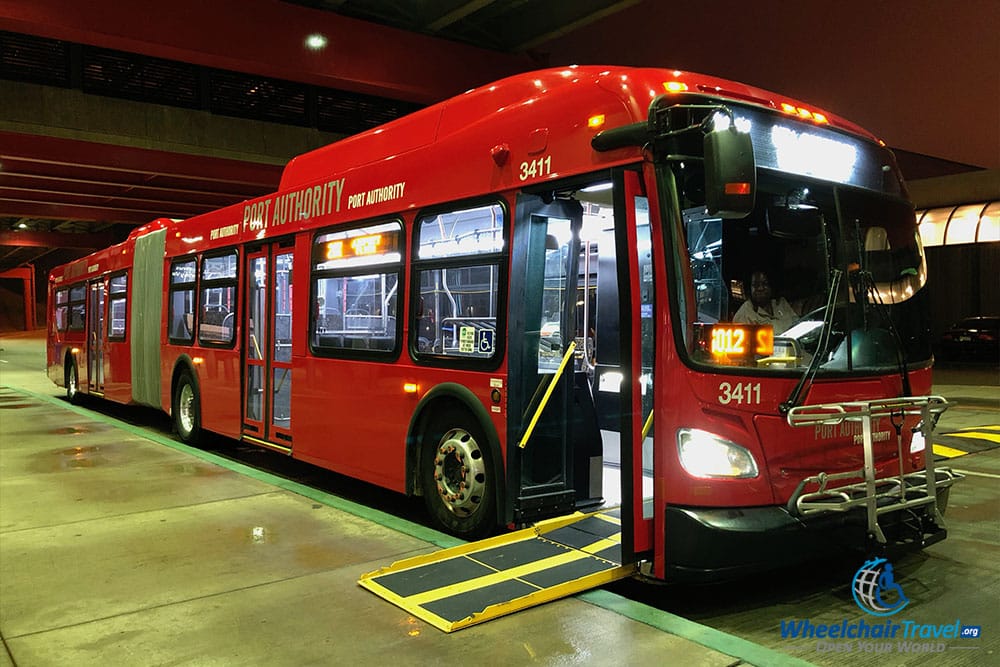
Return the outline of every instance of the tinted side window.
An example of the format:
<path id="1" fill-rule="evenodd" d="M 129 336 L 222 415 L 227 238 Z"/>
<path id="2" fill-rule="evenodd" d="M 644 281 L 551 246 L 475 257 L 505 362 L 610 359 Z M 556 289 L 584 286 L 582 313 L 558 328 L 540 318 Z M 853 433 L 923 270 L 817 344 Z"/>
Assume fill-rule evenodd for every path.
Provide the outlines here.
<path id="1" fill-rule="evenodd" d="M 231 346 L 235 340 L 235 327 L 237 287 L 238 282 L 237 269 L 238 260 L 236 250 L 223 255 L 204 258 L 202 262 L 199 321 L 198 326 L 198 339 L 201 344 Z"/>
<path id="2" fill-rule="evenodd" d="M 127 296 L 128 282 L 127 274 L 120 274 L 109 278 L 109 340 L 124 340 L 126 331 Z"/>
<path id="3" fill-rule="evenodd" d="M 85 329 L 86 299 L 86 287 L 83 283 L 69 287 L 69 310 L 68 331 L 82 331 Z"/>
<path id="4" fill-rule="evenodd" d="M 69 303 L 69 293 L 68 289 L 60 289 L 55 292 L 54 319 L 54 323 L 57 331 L 62 332 L 66 332 L 68 325 Z"/>
<path id="5" fill-rule="evenodd" d="M 168 300 L 168 336 L 171 342 L 190 344 L 193 340 L 195 306 L 194 302 L 196 273 L 197 265 L 194 258 L 175 261 L 171 264 L 170 285 Z"/>
<path id="6" fill-rule="evenodd" d="M 392 358 L 398 353 L 401 325 L 397 318 L 398 293 L 401 282 L 403 227 L 397 220 L 320 233 L 314 241 L 313 256 L 312 316 L 310 325 L 312 350 L 317 354 Z"/>
<path id="7" fill-rule="evenodd" d="M 414 266 L 414 284 L 410 347 L 415 357 L 489 362 L 499 358 L 500 350 L 498 319 L 501 307 L 503 254 L 506 247 L 504 209 L 499 203 L 469 208 L 463 208 L 418 218 Z"/>

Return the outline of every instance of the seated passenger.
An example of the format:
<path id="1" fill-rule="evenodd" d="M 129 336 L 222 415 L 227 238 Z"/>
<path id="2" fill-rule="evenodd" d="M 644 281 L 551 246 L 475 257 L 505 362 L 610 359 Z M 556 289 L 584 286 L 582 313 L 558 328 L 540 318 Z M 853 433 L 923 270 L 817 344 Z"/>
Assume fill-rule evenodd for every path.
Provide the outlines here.
<path id="1" fill-rule="evenodd" d="M 738 323 L 761 324 L 771 324 L 774 329 L 774 334 L 778 335 L 790 328 L 800 316 L 784 297 L 779 296 L 775 298 L 772 291 L 771 282 L 766 272 L 759 270 L 754 270 L 751 275 L 749 284 L 744 287 L 750 298 L 742 304 L 734 316 L 733 321 Z"/>

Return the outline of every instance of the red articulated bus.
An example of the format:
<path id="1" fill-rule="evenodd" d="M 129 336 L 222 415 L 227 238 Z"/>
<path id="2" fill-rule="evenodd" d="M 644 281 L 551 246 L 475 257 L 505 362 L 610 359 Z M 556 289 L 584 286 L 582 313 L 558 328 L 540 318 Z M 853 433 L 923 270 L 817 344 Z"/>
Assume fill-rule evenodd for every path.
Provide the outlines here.
<path id="1" fill-rule="evenodd" d="M 944 400 L 930 395 L 932 362 L 926 304 L 926 265 L 912 209 L 892 154 L 873 135 L 839 117 L 755 87 L 686 72 L 642 68 L 568 67 L 515 76 L 475 90 L 291 160 L 275 193 L 179 222 L 159 219 L 135 230 L 125 242 L 53 270 L 49 283 L 48 375 L 73 399 L 82 393 L 166 410 L 186 443 L 211 430 L 424 500 L 434 524 L 466 537 L 603 503 L 622 503 L 623 555 L 653 577 L 716 576 L 750 571 L 834 545 L 928 544 L 946 535 L 941 517 L 955 473 L 935 466 L 925 447 Z"/>

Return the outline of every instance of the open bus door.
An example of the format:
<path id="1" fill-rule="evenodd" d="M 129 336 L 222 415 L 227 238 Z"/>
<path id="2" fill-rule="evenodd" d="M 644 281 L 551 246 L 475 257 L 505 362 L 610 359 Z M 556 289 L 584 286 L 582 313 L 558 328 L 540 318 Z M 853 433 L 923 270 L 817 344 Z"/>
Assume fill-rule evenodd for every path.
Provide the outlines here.
<path id="1" fill-rule="evenodd" d="M 292 368 L 291 342 L 292 336 L 292 247 L 275 242 L 252 252 L 247 255 L 245 320 L 243 324 L 244 372 L 243 437 L 256 444 L 288 453 L 292 447 L 291 382 Z"/>
<path id="2" fill-rule="evenodd" d="M 600 503 L 600 438 L 589 385 L 576 366 L 576 307 L 582 209 L 579 201 L 522 194 L 518 200 L 511 285 L 510 330 L 522 333 L 510 341 L 508 409 L 511 423 L 508 457 L 508 513 L 517 524 L 560 513 L 567 515 L 589 500 Z"/>
<path id="3" fill-rule="evenodd" d="M 624 563 L 634 562 L 653 549 L 654 508 L 659 502 L 654 493 L 653 401 L 656 339 L 657 329 L 655 317 L 657 310 L 651 227 L 650 202 L 638 171 L 624 169 L 615 180 L 615 230 L 617 263 L 621 374 L 621 431 L 622 555 Z"/>
<path id="4" fill-rule="evenodd" d="M 584 207 L 594 204 L 591 183 L 580 183 L 556 193 L 523 194 L 518 198 L 511 280 L 511 330 L 524 333 L 509 345 L 511 444 L 508 449 L 508 515 L 521 524 L 542 516 L 621 504 L 623 558 L 629 563 L 653 548 L 653 459 L 651 413 L 653 403 L 654 293 L 649 205 L 638 170 L 617 170 L 613 175 L 610 202 L 613 213 L 595 245 L 585 238 L 585 255 L 581 261 L 581 230 L 584 224 Z M 597 336 L 597 359 L 589 358 Z M 591 280 L 598 284 L 593 293 L 588 286 Z"/>
<path id="5" fill-rule="evenodd" d="M 575 183 L 558 192 L 524 193 L 518 198 L 510 283 L 509 330 L 519 333 L 508 340 L 508 515 L 517 523 L 535 525 L 488 539 L 406 559 L 361 576 L 359 584 L 446 632 L 452 631 L 630 576 L 652 547 L 652 445 L 649 415 L 653 404 L 654 292 L 649 206 L 637 171 L 617 171 L 612 179 L 613 195 L 599 202 L 585 191 L 607 188 L 608 174 L 586 183 Z M 588 359 L 590 278 L 596 278 L 603 300 L 595 321 L 597 339 L 615 351 L 606 361 Z M 602 208 L 596 221 L 598 270 L 592 273 L 594 244 L 581 242 L 585 206 Z M 604 372 L 605 413 L 599 421 L 593 393 Z M 586 316 L 576 319 L 578 303 Z M 572 515 L 534 521 L 555 514 Z"/>

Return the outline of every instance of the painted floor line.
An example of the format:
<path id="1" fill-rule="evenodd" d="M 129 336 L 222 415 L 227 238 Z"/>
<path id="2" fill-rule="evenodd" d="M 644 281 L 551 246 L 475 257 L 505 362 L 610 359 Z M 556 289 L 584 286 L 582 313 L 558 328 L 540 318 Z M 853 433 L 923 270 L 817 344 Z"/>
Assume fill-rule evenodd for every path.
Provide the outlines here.
<path id="1" fill-rule="evenodd" d="M 970 476 L 987 478 L 996 479 L 1000 479 L 1000 475 L 996 474 L 953 469 L 957 473 L 964 475 Z"/>
<path id="2" fill-rule="evenodd" d="M 966 455 L 968 452 L 938 444 L 933 444 L 933 454 L 947 458 L 955 458 L 961 456 Z"/>
<path id="3" fill-rule="evenodd" d="M 1000 444 L 1000 434 L 984 431 L 980 431 L 966 430 L 968 431 L 954 432 L 947 434 L 948 436 L 953 437 L 968 438 L 972 439 L 987 440 L 987 441 Z"/>
<path id="4" fill-rule="evenodd" d="M 246 465 L 184 444 L 163 435 L 83 407 L 72 405 L 62 398 L 38 393 L 17 387 L 9 388 L 47 403 L 112 426 L 227 469 L 292 492 L 442 548 L 464 544 L 462 540 L 400 518 Z M 696 622 L 628 599 L 606 590 L 594 590 L 573 596 L 583 601 L 693 642 L 715 651 L 738 658 L 755 665 L 773 665 L 777 667 L 810 667 L 811 663 Z"/>

